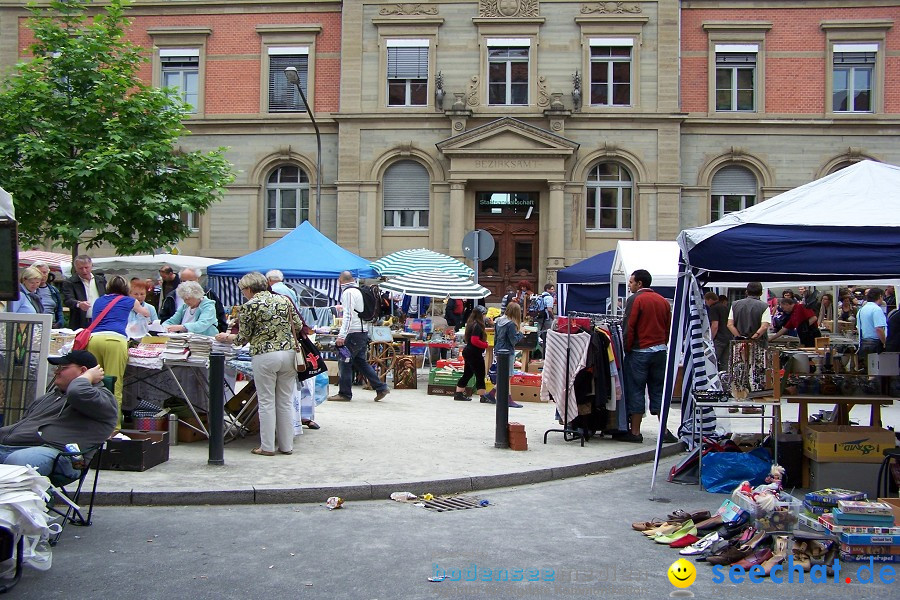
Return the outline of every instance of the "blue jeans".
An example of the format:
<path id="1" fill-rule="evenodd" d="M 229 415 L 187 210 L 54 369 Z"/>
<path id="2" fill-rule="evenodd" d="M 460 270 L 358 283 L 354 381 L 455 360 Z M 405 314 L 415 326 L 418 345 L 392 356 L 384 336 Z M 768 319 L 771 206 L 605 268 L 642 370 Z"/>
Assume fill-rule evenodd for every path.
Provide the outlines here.
<path id="1" fill-rule="evenodd" d="M 53 468 L 54 459 L 62 451 L 49 445 L 28 447 L 0 445 L 0 463 L 11 465 L 31 466 L 42 475 L 49 476 Z M 73 467 L 70 458 L 64 457 L 58 461 L 56 473 L 62 478 L 74 480 L 80 478 L 81 472 Z"/>
<path id="2" fill-rule="evenodd" d="M 368 334 L 364 332 L 348 333 L 344 341 L 344 345 L 350 353 L 350 362 L 339 361 L 339 394 L 347 398 L 352 398 L 352 385 L 354 369 L 364 375 L 376 392 L 380 392 L 388 388 L 387 384 L 381 381 L 374 369 L 367 361 Z"/>
<path id="3" fill-rule="evenodd" d="M 624 363 L 625 390 L 627 411 L 628 415 L 638 414 L 642 416 L 645 412 L 645 388 L 650 395 L 650 414 L 659 415 L 661 407 L 666 367 L 666 350 L 651 352 L 640 352 L 632 351 L 625 354 Z"/>

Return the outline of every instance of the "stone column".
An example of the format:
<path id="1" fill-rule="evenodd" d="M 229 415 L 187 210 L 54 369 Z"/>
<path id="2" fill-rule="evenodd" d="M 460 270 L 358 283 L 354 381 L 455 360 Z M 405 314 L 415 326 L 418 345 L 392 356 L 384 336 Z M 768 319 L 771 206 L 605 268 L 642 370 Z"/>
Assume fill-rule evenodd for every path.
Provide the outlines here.
<path id="1" fill-rule="evenodd" d="M 450 181 L 450 201 L 448 211 L 449 220 L 450 224 L 449 228 L 448 251 L 449 255 L 459 258 L 463 258 L 462 249 L 462 243 L 465 232 L 466 216 L 465 207 L 465 182 L 461 181 Z"/>
<path id="2" fill-rule="evenodd" d="M 564 248 L 565 225 L 564 216 L 564 182 L 552 181 L 549 184 L 549 207 L 547 223 L 547 274 L 550 279 L 550 272 L 563 268 L 565 255 Z"/>

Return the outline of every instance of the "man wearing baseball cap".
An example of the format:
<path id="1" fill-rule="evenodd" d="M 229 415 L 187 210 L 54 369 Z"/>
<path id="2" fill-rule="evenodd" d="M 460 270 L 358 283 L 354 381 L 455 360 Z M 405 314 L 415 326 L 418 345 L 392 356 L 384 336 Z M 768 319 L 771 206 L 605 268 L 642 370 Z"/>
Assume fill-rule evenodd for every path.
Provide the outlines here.
<path id="1" fill-rule="evenodd" d="M 48 358 L 49 363 L 55 366 L 54 385 L 49 393 L 29 404 L 22 419 L 11 425 L 0 428 L 0 464 L 31 465 L 42 475 L 49 476 L 53 468 L 54 459 L 69 444 L 77 444 L 82 450 L 98 445 L 109 437 L 117 426 L 118 408 L 115 396 L 101 384 L 105 374 L 93 354 L 84 350 L 74 350 L 64 356 Z M 60 459 L 56 472 L 63 477 L 74 480 L 80 476 L 79 470 L 74 467 L 70 458 Z M 83 460 L 90 460 L 90 456 L 85 456 Z"/>

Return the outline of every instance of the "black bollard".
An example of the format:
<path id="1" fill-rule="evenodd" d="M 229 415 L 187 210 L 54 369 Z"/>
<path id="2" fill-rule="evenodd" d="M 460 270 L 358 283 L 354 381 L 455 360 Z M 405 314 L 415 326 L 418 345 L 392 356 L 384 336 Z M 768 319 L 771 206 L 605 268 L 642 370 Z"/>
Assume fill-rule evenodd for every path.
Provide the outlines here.
<path id="1" fill-rule="evenodd" d="M 208 464 L 220 466 L 225 465 L 224 456 L 224 354 L 220 352 L 214 352 L 210 354 L 209 365 L 209 411 L 208 415 L 209 451 Z"/>
<path id="2" fill-rule="evenodd" d="M 497 382 L 495 391 L 496 403 L 496 418 L 495 441 L 495 448 L 509 448 L 508 416 L 509 380 L 509 354 L 499 354 L 497 357 Z"/>

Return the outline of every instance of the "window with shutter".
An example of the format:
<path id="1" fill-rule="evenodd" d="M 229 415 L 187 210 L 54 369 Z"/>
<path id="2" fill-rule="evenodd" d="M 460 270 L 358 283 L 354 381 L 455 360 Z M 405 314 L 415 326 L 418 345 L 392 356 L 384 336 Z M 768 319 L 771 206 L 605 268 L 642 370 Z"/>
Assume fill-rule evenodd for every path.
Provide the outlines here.
<path id="1" fill-rule="evenodd" d="M 196 114 L 199 100 L 199 49 L 172 49 L 166 48 L 160 50 L 161 78 L 161 86 L 173 89 L 180 100 L 190 107 L 189 112 Z"/>
<path id="2" fill-rule="evenodd" d="M 409 160 L 403 160 L 393 164 L 384 173 L 383 188 L 384 228 L 425 228 L 429 227 L 430 180 L 427 170 L 419 163 Z"/>
<path id="3" fill-rule="evenodd" d="M 711 220 L 715 221 L 730 213 L 740 211 L 754 205 L 757 194 L 758 183 L 754 174 L 747 168 L 736 165 L 730 165 L 719 169 L 713 177 L 711 191 Z"/>
<path id="4" fill-rule="evenodd" d="M 427 40 L 387 40 L 387 97 L 389 106 L 421 106 L 427 104 L 429 47 Z"/>
<path id="5" fill-rule="evenodd" d="M 308 81 L 308 52 L 306 48 L 281 48 L 269 47 L 269 86 L 268 90 L 269 101 L 268 112 L 305 112 L 306 108 L 295 85 L 286 78 L 284 71 L 287 67 L 295 67 L 299 76 L 301 88 L 308 101 L 313 102 L 309 96 Z"/>
<path id="6" fill-rule="evenodd" d="M 744 45 L 716 45 L 716 68 L 715 77 L 716 111 L 729 112 L 752 112 L 756 110 L 756 91 L 758 46 L 754 44 Z"/>

